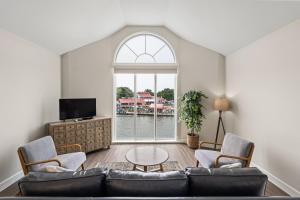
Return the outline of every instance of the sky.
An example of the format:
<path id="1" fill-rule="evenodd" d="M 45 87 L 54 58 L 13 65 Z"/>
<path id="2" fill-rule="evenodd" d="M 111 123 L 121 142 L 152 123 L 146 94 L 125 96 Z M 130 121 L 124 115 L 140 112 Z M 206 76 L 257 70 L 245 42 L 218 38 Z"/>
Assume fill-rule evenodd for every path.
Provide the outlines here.
<path id="1" fill-rule="evenodd" d="M 146 89 L 150 89 L 154 92 L 154 74 L 137 74 L 136 76 L 137 92 L 142 91 Z M 157 74 L 157 92 L 158 92 L 166 88 L 176 89 L 175 88 L 176 78 L 176 74 Z M 133 92 L 134 90 L 134 75 L 132 74 L 116 74 L 115 77 L 116 87 L 129 87 Z"/>

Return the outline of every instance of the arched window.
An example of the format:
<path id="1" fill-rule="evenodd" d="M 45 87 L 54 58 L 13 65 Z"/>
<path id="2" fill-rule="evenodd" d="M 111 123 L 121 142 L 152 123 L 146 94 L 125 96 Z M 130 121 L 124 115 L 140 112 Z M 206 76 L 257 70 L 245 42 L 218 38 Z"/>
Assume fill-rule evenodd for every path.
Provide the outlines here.
<path id="1" fill-rule="evenodd" d="M 131 37 L 123 43 L 122 43 L 120 47 L 117 51 L 115 58 L 115 63 L 134 63 L 155 64 L 175 64 L 176 62 L 175 56 L 173 51 L 170 46 L 166 41 L 159 37 L 149 33 L 144 34 L 139 34 Z"/>

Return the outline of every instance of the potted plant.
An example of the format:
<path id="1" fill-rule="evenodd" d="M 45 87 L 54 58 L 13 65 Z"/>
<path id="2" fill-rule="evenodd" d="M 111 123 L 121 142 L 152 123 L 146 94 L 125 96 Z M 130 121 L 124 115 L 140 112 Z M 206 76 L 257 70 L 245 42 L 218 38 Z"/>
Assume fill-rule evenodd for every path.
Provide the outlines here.
<path id="1" fill-rule="evenodd" d="M 187 145 L 191 148 L 195 149 L 198 148 L 199 144 L 199 136 L 198 134 L 201 130 L 202 124 L 205 117 L 205 116 L 202 111 L 202 108 L 204 108 L 203 104 L 203 99 L 208 97 L 201 91 L 190 91 L 186 93 L 180 98 L 179 116 L 180 120 L 184 122 L 186 126 L 190 131 L 187 135 Z"/>

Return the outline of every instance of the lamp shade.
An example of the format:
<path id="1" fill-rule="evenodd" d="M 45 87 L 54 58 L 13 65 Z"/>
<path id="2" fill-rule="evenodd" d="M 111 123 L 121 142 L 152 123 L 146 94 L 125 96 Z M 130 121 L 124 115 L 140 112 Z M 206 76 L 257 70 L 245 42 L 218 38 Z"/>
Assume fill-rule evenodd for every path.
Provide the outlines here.
<path id="1" fill-rule="evenodd" d="M 217 110 L 221 111 L 225 111 L 229 110 L 230 106 L 230 104 L 229 100 L 224 97 L 219 97 L 215 99 L 214 104 L 214 109 Z"/>

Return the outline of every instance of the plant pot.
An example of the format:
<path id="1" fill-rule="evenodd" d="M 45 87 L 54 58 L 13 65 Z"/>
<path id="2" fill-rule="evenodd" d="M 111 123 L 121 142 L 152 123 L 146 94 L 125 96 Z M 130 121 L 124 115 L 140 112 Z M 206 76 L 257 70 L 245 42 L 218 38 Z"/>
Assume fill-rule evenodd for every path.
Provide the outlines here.
<path id="1" fill-rule="evenodd" d="M 189 134 L 191 133 L 187 134 L 187 143 L 188 147 L 193 148 L 191 149 L 195 149 L 199 148 L 199 135 L 197 134 Z"/>

